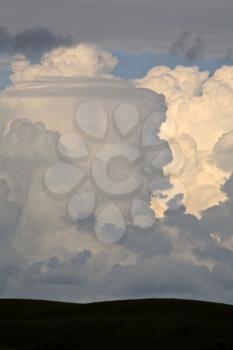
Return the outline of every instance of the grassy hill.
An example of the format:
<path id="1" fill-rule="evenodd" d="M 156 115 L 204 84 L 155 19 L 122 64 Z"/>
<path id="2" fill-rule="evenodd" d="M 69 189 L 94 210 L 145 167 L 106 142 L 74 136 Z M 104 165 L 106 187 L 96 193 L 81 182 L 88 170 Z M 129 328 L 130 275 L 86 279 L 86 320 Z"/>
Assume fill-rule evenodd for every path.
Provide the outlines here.
<path id="1" fill-rule="evenodd" d="M 4 350 L 17 349 L 30 349 L 37 350 L 41 349 L 56 350 L 61 349 L 70 350 L 91 349 L 95 350 L 112 349 L 118 350 L 129 349 L 155 349 L 204 350 L 226 349 L 233 350 L 233 306 L 221 304 L 183 300 L 149 299 L 143 300 L 120 301 L 86 304 L 77 304 L 28 300 L 0 300 L 0 349 Z"/>

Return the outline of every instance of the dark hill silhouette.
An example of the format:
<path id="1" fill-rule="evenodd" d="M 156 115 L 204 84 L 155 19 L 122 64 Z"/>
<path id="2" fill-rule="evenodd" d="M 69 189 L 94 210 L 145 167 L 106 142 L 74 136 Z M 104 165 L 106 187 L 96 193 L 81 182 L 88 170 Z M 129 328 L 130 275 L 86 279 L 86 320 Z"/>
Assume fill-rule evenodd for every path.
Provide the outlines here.
<path id="1" fill-rule="evenodd" d="M 30 349 L 37 350 L 41 349 L 56 350 L 61 349 L 70 350 L 91 349 L 95 350 L 112 349 L 118 350 L 131 349 L 152 349 L 207 350 L 226 349 L 233 350 L 233 306 L 222 304 L 186 300 L 166 299 L 148 299 L 142 300 L 117 301 L 86 304 L 77 304 L 30 300 L 0 300 L 0 350 L 17 349 L 23 350 Z"/>

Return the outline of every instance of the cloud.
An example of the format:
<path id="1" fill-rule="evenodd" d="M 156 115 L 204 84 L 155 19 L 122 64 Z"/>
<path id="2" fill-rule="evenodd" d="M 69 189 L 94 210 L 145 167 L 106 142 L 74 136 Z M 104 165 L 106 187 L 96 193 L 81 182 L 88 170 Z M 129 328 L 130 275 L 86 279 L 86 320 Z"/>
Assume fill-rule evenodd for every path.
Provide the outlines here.
<path id="1" fill-rule="evenodd" d="M 170 53 L 174 55 L 179 55 L 183 56 L 189 60 L 194 60 L 202 57 L 204 50 L 203 38 L 203 34 L 199 34 L 199 35 L 194 37 L 192 33 L 188 32 L 184 32 L 173 44 L 170 49 Z"/>
<path id="2" fill-rule="evenodd" d="M 1 294 L 18 293 L 28 294 L 33 285 L 44 286 L 43 291 L 49 285 L 54 286 L 58 284 L 74 286 L 82 282 L 83 286 L 79 294 L 79 298 L 85 298 L 86 293 L 90 299 L 91 287 L 88 292 L 88 278 L 93 279 L 91 285 L 97 283 L 100 289 L 100 276 L 107 273 L 115 263 L 124 264 L 133 263 L 135 259 L 135 253 L 129 251 L 123 246 L 118 246 L 108 252 L 94 239 L 92 229 L 88 225 L 78 226 L 76 222 L 72 222 L 66 215 L 67 198 L 61 200 L 49 196 L 44 185 L 44 174 L 51 164 L 60 160 L 57 145 L 60 134 L 66 131 L 75 131 L 73 123 L 74 112 L 78 102 L 90 96 L 91 91 L 85 87 L 93 85 L 93 98 L 97 98 L 99 93 L 103 96 L 123 97 L 135 90 L 131 84 L 109 76 L 109 69 L 118 62 L 110 54 L 94 46 L 82 45 L 71 49 L 56 49 L 49 55 L 45 55 L 40 65 L 28 64 L 28 68 L 15 66 L 16 81 L 1 97 L 1 109 L 5 117 L 2 121 L 1 138 L 1 153 L 0 157 L 1 171 L 9 186 L 10 196 L 13 204 L 20 207 L 20 221 L 17 227 L 13 227 L 10 239 L 10 249 L 17 252 L 19 261 L 12 264 L 19 267 L 12 289 L 10 282 L 5 284 Z M 134 101 L 140 104 L 144 99 L 144 95 L 136 92 Z M 42 91 L 30 87 L 41 79 L 42 83 Z M 155 93 L 147 92 L 148 98 L 156 97 Z M 5 269 L 6 281 L 12 277 Z M 96 282 L 93 278 L 95 270 L 98 276 Z M 8 231 L 4 229 L 2 235 L 7 235 Z M 79 74 L 87 76 L 80 79 Z M 22 266 L 19 257 L 23 257 Z M 160 102 L 164 100 L 157 97 Z M 53 77 L 54 73 L 59 76 Z M 21 90 L 22 95 L 18 94 Z"/>
<path id="3" fill-rule="evenodd" d="M 20 230 L 19 228 L 21 215 L 22 213 L 21 206 L 19 205 L 10 198 L 10 186 L 7 182 L 6 176 L 4 176 L 1 171 L 0 178 L 0 278 L 0 294 L 3 295 L 7 287 L 10 280 L 16 278 L 21 269 L 22 263 L 24 259 L 16 251 L 11 244 L 11 240 L 13 236 L 19 234 Z"/>
<path id="4" fill-rule="evenodd" d="M 211 159 L 214 164 L 215 164 L 224 171 L 231 173 L 233 172 L 233 156 L 232 158 L 233 150 L 233 132 L 229 131 L 228 133 L 222 135 L 217 142 L 214 147 L 213 152 Z"/>
<path id="5" fill-rule="evenodd" d="M 50 51 L 55 48 L 60 46 L 65 47 L 70 46 L 73 42 L 72 38 L 58 35 L 46 28 L 38 27 L 33 28 L 25 30 L 12 35 L 6 27 L 0 27 L 0 53 L 8 54 L 13 55 L 18 54 L 22 54 L 31 59 L 37 59 L 41 57 L 44 53 Z"/>
<path id="6" fill-rule="evenodd" d="M 189 60 L 193 60 L 201 57 L 204 50 L 204 45 L 202 39 L 202 34 L 198 35 L 200 36 L 197 36 L 191 46 L 190 46 L 185 54 L 185 55 Z"/>
<path id="7" fill-rule="evenodd" d="M 232 136 L 232 67 L 223 67 L 210 78 L 207 72 L 201 72 L 195 67 L 178 67 L 174 70 L 164 67 L 155 67 L 140 81 L 124 81 L 114 77 L 110 71 L 118 62 L 111 54 L 95 46 L 81 44 L 71 48 L 56 49 L 46 54 L 38 64 L 31 64 L 24 58 L 13 65 L 13 84 L 0 94 L 1 117 L 0 124 L 0 251 L 1 296 L 40 298 L 79 301 L 89 301 L 116 298 L 149 297 L 184 297 L 232 302 L 232 275 L 231 270 L 233 245 L 232 234 L 232 175 L 231 160 Z M 167 106 L 166 117 L 163 121 L 159 113 L 155 130 L 172 148 L 174 160 L 166 166 L 167 155 L 160 154 L 156 161 L 160 168 L 150 180 L 154 180 L 153 185 L 141 194 L 147 196 L 147 191 L 157 190 L 157 202 L 152 205 L 164 214 L 163 220 L 157 218 L 151 228 L 139 228 L 131 224 L 127 225 L 125 237 L 114 245 L 106 245 L 95 236 L 93 231 L 96 215 L 83 224 L 71 219 L 67 214 L 68 195 L 59 197 L 47 192 L 43 176 L 51 165 L 62 160 L 78 168 L 78 163 L 60 154 L 57 146 L 62 134 L 76 131 L 73 118 L 78 104 L 88 99 L 101 100 L 108 108 L 109 115 L 114 108 L 113 98 L 120 102 L 130 99 L 137 107 L 142 115 L 149 115 L 155 105 L 160 108 L 165 99 L 156 93 L 164 94 Z M 95 152 L 102 147 L 101 143 L 90 148 L 90 152 Z M 167 177 L 161 176 L 161 165 L 170 180 L 170 186 Z M 105 206 L 109 199 L 101 201 L 102 196 L 97 203 Z M 141 166 L 146 171 L 147 158 Z"/>
<path id="8" fill-rule="evenodd" d="M 190 215 L 185 214 L 180 210 L 168 212 L 163 222 L 158 220 L 150 231 L 138 230 L 129 226 L 124 241 L 117 245 L 108 247 L 95 240 L 90 227 L 78 225 L 67 220 L 65 213 L 66 201 L 52 198 L 44 191 L 42 178 L 45 168 L 57 159 L 56 143 L 59 136 L 56 132 L 48 131 L 44 126 L 25 120 L 16 120 L 9 126 L 9 130 L 1 141 L 1 171 L 5 174 L 4 181 L 0 183 L 1 228 L 0 232 L 1 236 L 1 286 L 0 291 L 2 296 L 41 298 L 78 301 L 91 301 L 100 299 L 166 296 L 230 301 L 231 282 L 230 268 L 233 247 L 230 243 L 232 223 L 232 201 L 206 211 L 201 221 Z M 222 239 L 221 245 L 217 245 L 208 237 L 212 229 L 224 228 L 226 233 L 221 232 Z M 223 249 L 222 244 L 229 246 Z M 227 207 L 229 211 L 224 215 Z"/>
<path id="9" fill-rule="evenodd" d="M 14 81 L 20 81 L 37 79 L 42 78 L 58 76 L 59 77 L 64 77 L 85 76 L 92 77 L 107 76 L 117 64 L 119 61 L 108 52 L 103 50 L 96 46 L 84 44 L 80 44 L 69 48 L 59 48 L 55 49 L 50 53 L 45 54 L 39 64 L 30 64 L 30 62 L 23 57 L 19 57 L 12 66 L 13 72 L 11 79 Z"/>
<path id="10" fill-rule="evenodd" d="M 180 52 L 181 49 L 183 51 L 185 47 L 187 42 L 189 39 L 190 33 L 186 31 L 187 32 L 182 33 L 182 35 L 175 41 L 171 47 L 170 51 L 172 54 L 176 54 Z"/>
<path id="11" fill-rule="evenodd" d="M 227 197 L 222 188 L 225 182 L 232 174 L 230 163 L 231 147 L 232 147 L 231 134 L 233 127 L 233 111 L 232 107 L 233 101 L 232 67 L 223 67 L 216 71 L 212 77 L 208 77 L 208 73 L 199 71 L 198 67 L 177 67 L 173 70 L 161 65 L 150 70 L 144 78 L 136 81 L 136 86 L 149 88 L 158 93 L 164 94 L 168 108 L 166 121 L 160 129 L 160 137 L 168 142 L 173 151 L 173 161 L 164 168 L 165 173 L 169 176 L 174 187 L 184 195 L 183 202 L 187 212 L 199 217 L 204 210 L 225 201 Z M 229 151 L 221 158 L 222 153 L 226 151 L 226 147 Z M 228 165 L 223 165 L 224 160 Z"/>

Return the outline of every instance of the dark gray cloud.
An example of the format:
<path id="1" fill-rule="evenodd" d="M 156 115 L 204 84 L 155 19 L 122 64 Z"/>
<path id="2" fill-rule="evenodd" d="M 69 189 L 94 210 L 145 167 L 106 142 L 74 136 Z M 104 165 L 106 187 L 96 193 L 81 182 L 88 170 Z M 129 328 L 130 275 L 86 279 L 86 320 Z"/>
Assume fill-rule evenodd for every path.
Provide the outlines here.
<path id="1" fill-rule="evenodd" d="M 203 37 L 201 33 L 199 36 L 197 36 L 191 46 L 190 46 L 185 54 L 185 55 L 188 59 L 193 60 L 201 57 L 204 51 L 204 46 L 202 38 Z"/>
<path id="2" fill-rule="evenodd" d="M 182 209 L 168 213 L 165 219 L 156 223 L 152 230 L 146 231 L 129 228 L 125 240 L 117 247 L 98 247 L 98 242 L 93 250 L 84 248 L 78 252 L 72 251 L 66 251 L 66 258 L 60 256 L 59 251 L 55 252 L 51 247 L 57 245 L 56 236 L 59 229 L 66 232 L 60 245 L 65 244 L 65 240 L 74 240 L 69 236 L 74 228 L 78 241 L 82 242 L 82 237 L 89 237 L 93 240 L 92 235 L 87 228 L 82 233 L 75 224 L 69 225 L 62 221 L 60 214 L 63 209 L 54 201 L 49 202 L 47 196 L 40 202 L 41 188 L 33 185 L 39 169 L 44 168 L 56 157 L 53 150 L 56 142 L 56 137 L 43 129 L 41 125 L 36 126 L 30 122 L 18 121 L 12 125 L 11 130 L 2 145 L 4 150 L 2 168 L 17 174 L 15 181 L 23 184 L 19 190 L 21 210 L 17 210 L 20 205 L 9 201 L 9 189 L 4 181 L 0 183 L 0 197 L 3 204 L 0 218 L 3 226 L 0 232 L 2 237 L 8 237 L 8 241 L 0 243 L 0 253 L 3 249 L 0 260 L 1 267 L 0 272 L 1 279 L 0 294 L 5 296 L 43 298 L 90 301 L 97 299 L 154 297 L 166 296 L 171 297 L 187 297 L 197 299 L 206 299 L 233 302 L 231 295 L 233 282 L 231 269 L 233 260 L 232 250 L 219 246 L 211 240 L 209 235 L 213 228 L 208 225 L 210 220 L 213 226 L 216 220 L 225 212 L 224 220 L 229 224 L 220 227 L 226 227 L 226 233 L 232 224 L 232 217 L 233 203 L 232 199 L 218 208 L 217 216 L 215 208 L 209 209 L 202 219 L 198 220 L 190 215 L 185 215 Z M 111 257 L 115 254 L 117 249 L 124 251 L 137 257 L 136 262 L 124 264 L 115 263 L 111 266 Z M 23 259 L 24 255 L 28 255 L 28 250 L 38 251 L 42 258 L 32 262 Z M 18 256 L 10 240 L 12 234 L 16 237 Z M 206 259 L 213 260 L 213 270 L 209 269 L 205 264 Z M 49 256 L 44 257 L 45 242 L 50 246 Z M 185 259 L 193 255 L 199 263 L 194 263 Z M 45 216 L 41 205 L 47 208 Z M 44 235 L 43 245 L 38 245 Z M 24 237 L 24 230 L 31 231 Z M 33 193 L 33 201 L 28 200 Z M 25 183 L 24 178 L 31 178 Z M 23 164 L 24 172 L 22 172 L 21 163 Z M 181 252 L 177 256 L 177 249 Z M 33 141 L 33 146 L 28 147 Z M 14 288 L 11 283 L 13 279 Z M 21 253 L 19 248 L 21 244 Z"/>
<path id="3" fill-rule="evenodd" d="M 184 213 L 184 208 L 170 211 L 163 221 L 157 220 L 152 230 L 139 230 L 129 227 L 125 238 L 118 246 L 112 247 L 101 246 L 94 240 L 90 229 L 86 226 L 81 229 L 74 223 L 69 223 L 64 220 L 64 202 L 48 197 L 43 189 L 42 176 L 48 165 L 57 160 L 56 145 L 58 134 L 47 130 L 41 123 L 35 123 L 25 120 L 16 120 L 11 125 L 8 132 L 1 139 L 0 167 L 6 178 L 0 182 L 0 296 L 63 299 L 88 301 L 98 299 L 168 296 L 173 297 L 185 297 L 233 302 L 231 293 L 233 282 L 231 269 L 233 260 L 232 249 L 219 245 L 210 238 L 210 233 L 220 229 L 223 241 L 232 238 L 232 214 L 233 208 L 232 189 L 233 177 L 225 186 L 230 199 L 223 204 L 206 211 L 201 220 Z M 130 260 L 126 263 L 119 263 L 119 256 L 126 256 Z M 207 260 L 211 262 L 213 268 L 208 268 Z"/>
<path id="4" fill-rule="evenodd" d="M 171 47 L 170 52 L 174 55 L 180 55 L 190 60 L 201 58 L 204 52 L 204 49 L 203 34 L 200 34 L 196 36 L 193 36 L 193 34 L 189 32 L 185 32 L 181 34 L 181 35 L 174 43 Z"/>
<path id="5" fill-rule="evenodd" d="M 0 218 L 0 242 L 1 244 L 7 240 L 11 237 L 12 233 L 15 233 L 18 229 L 20 222 L 21 210 L 20 206 L 16 203 L 12 202 L 8 200 L 9 194 L 9 188 L 5 180 L 1 180 L 0 183 L 0 213 L 1 211 Z"/>
<path id="6" fill-rule="evenodd" d="M 180 50 L 182 50 L 182 52 L 187 44 L 188 39 L 189 41 L 190 36 L 190 32 L 183 32 L 180 37 L 173 43 L 170 50 L 172 54 L 176 54 L 180 52 Z"/>
<path id="7" fill-rule="evenodd" d="M 46 52 L 60 46 L 67 46 L 72 45 L 73 41 L 71 37 L 59 35 L 54 33 L 46 28 L 40 27 L 39 26 L 33 28 L 24 30 L 13 35 L 6 27 L 0 27 L 0 53 L 6 53 L 13 54 L 20 53 L 26 55 L 29 59 L 34 59 L 38 58 Z"/>

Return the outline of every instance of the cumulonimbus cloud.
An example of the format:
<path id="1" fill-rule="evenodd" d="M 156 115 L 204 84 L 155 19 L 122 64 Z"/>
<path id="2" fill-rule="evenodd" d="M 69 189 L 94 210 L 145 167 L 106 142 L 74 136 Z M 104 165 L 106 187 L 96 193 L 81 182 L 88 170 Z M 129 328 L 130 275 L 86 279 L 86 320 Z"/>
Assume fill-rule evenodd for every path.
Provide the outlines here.
<path id="1" fill-rule="evenodd" d="M 167 67 L 154 67 L 143 79 L 135 81 L 123 81 L 111 75 L 111 71 L 117 63 L 117 59 L 107 52 L 95 46 L 83 44 L 70 48 L 59 48 L 45 55 L 39 64 L 31 64 L 24 56 L 12 64 L 12 84 L 0 95 L 0 107 L 2 116 L 0 120 L 0 178 L 0 231 L 2 239 L 0 248 L 2 261 L 0 295 L 61 298 L 65 295 L 76 300 L 91 300 L 94 294 L 98 299 L 118 297 L 173 295 L 199 297 L 207 296 L 232 298 L 232 291 L 227 289 L 228 282 L 232 277 L 229 271 L 229 260 L 217 257 L 218 244 L 223 244 L 228 256 L 232 254 L 232 199 L 225 203 L 227 195 L 222 187 L 232 173 L 232 130 L 233 126 L 232 95 L 232 67 L 222 67 L 210 78 L 208 72 L 200 72 L 197 67 L 177 67 L 174 71 Z M 95 98 L 102 93 L 108 99 L 131 89 L 137 90 L 138 95 L 152 101 L 155 97 L 162 101 L 163 97 L 153 92 L 164 94 L 167 106 L 166 119 L 160 130 L 160 138 L 169 143 L 173 154 L 173 161 L 162 169 L 173 184 L 168 197 L 170 201 L 181 194 L 187 215 L 182 214 L 183 207 L 174 214 L 165 210 L 172 204 L 164 201 L 164 220 L 158 220 L 149 235 L 130 226 L 125 242 L 107 250 L 94 240 L 89 225 L 81 227 L 67 220 L 64 209 L 67 203 L 48 196 L 43 185 L 43 175 L 50 165 L 58 160 L 57 144 L 61 133 L 73 132 L 72 116 L 77 106 L 77 99 L 84 100 L 91 96 Z M 157 212 L 162 196 L 154 199 L 152 205 Z M 137 98 L 138 107 L 144 102 Z M 218 242 L 213 241 L 212 237 L 219 237 Z M 76 88 L 77 80 L 82 89 Z M 219 232 L 213 232 L 213 224 Z"/>
<path id="2" fill-rule="evenodd" d="M 165 96 L 167 107 L 167 121 L 162 125 L 159 136 L 169 144 L 173 154 L 173 161 L 164 167 L 164 173 L 168 176 L 173 187 L 170 191 L 166 192 L 167 198 L 162 204 L 164 213 L 169 207 L 168 202 L 181 193 L 183 201 L 187 213 L 200 217 L 204 210 L 225 201 L 227 197 L 222 188 L 225 182 L 231 176 L 231 171 L 220 164 L 217 158 L 223 143 L 220 140 L 233 130 L 232 108 L 233 94 L 232 67 L 223 67 L 216 71 L 214 75 L 210 77 L 208 71 L 201 71 L 196 67 L 186 67 L 178 66 L 173 70 L 164 66 L 159 66 L 151 69 L 145 77 L 131 82 L 134 86 L 150 89 Z M 82 44 L 69 48 L 58 48 L 44 55 L 40 63 L 32 64 L 23 57 L 12 64 L 13 73 L 11 77 L 13 84 L 1 97 L 2 104 L 13 114 L 23 115 L 29 119 L 46 123 L 49 128 L 57 128 L 61 132 L 70 131 L 66 121 L 61 114 L 61 109 L 57 107 L 54 99 L 52 109 L 57 115 L 57 120 L 48 116 L 50 109 L 48 100 L 44 106 L 37 98 L 31 98 L 28 104 L 27 93 L 34 93 L 31 85 L 33 81 L 55 77 L 62 79 L 84 76 L 95 78 L 111 78 L 117 80 L 110 73 L 119 61 L 112 54 L 93 45 Z M 26 93 L 25 98 L 6 98 L 11 93 L 16 94 L 23 88 Z M 73 103 L 66 105 L 68 114 L 72 112 Z M 157 203 L 155 198 L 152 204 L 155 208 L 161 207 L 161 203 Z M 29 84 L 27 89 L 22 85 L 26 80 Z M 227 140 L 229 149 L 230 136 Z M 46 107 L 46 114 L 42 111 Z M 62 85 L 61 79 L 58 86 Z"/>

